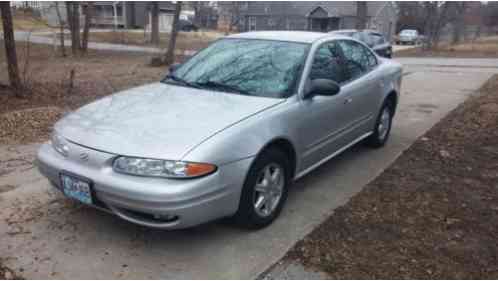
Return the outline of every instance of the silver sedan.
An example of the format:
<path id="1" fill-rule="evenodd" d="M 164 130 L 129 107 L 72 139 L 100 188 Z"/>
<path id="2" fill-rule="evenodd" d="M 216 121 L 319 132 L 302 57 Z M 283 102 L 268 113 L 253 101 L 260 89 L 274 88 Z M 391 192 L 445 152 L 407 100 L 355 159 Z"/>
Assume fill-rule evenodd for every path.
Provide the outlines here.
<path id="1" fill-rule="evenodd" d="M 183 228 L 226 217 L 246 227 L 259 228 L 269 225 L 279 214 L 285 203 L 290 184 L 356 143 L 363 141 L 373 147 L 381 147 L 387 142 L 399 98 L 402 70 L 400 64 L 379 57 L 364 44 L 351 38 L 321 33 L 303 32 L 252 32 L 229 36 L 216 41 L 179 66 L 173 67 L 163 81 L 127 90 L 104 98 L 81 108 L 56 123 L 51 141 L 40 148 L 38 155 L 38 167 L 53 185 L 68 197 L 112 213 L 128 221 L 146 226 L 168 229 Z"/>

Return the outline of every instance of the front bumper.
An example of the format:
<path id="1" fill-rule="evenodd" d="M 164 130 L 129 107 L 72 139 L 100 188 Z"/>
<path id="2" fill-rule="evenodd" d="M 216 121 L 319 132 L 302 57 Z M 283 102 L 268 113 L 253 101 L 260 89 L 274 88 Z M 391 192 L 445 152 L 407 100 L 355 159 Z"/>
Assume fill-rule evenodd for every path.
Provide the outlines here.
<path id="1" fill-rule="evenodd" d="M 64 157 L 54 150 L 50 144 L 41 145 L 37 157 L 38 169 L 56 188 L 61 189 L 60 174 L 63 171 L 86 178 L 91 180 L 96 207 L 103 208 L 128 221 L 150 227 L 169 229 L 177 229 L 190 227 L 234 214 L 237 210 L 244 179 L 251 163 L 252 157 L 220 166 L 216 172 L 204 177 L 193 179 L 172 179 L 141 177 L 116 173 L 112 168 L 112 162 L 116 155 L 87 148 L 70 142 L 70 152 L 68 156 Z M 80 157 L 84 153 L 89 157 Z"/>

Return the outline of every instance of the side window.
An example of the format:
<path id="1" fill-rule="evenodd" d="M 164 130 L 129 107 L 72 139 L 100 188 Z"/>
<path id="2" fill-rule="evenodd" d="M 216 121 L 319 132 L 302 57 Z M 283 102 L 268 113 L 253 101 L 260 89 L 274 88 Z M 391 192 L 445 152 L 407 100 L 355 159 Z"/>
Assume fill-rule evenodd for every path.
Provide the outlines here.
<path id="1" fill-rule="evenodd" d="M 365 47 L 357 42 L 344 40 L 339 42 L 341 48 L 344 55 L 346 68 L 350 75 L 352 79 L 356 79 L 364 74 L 369 71 L 377 65 L 377 61 L 374 55 Z"/>
<path id="2" fill-rule="evenodd" d="M 316 52 L 315 55 L 309 76 L 311 80 L 316 79 L 329 79 L 339 83 L 349 80 L 347 74 L 347 73 L 343 67 L 342 59 L 339 47 L 336 42 L 329 42 L 321 45 Z"/>

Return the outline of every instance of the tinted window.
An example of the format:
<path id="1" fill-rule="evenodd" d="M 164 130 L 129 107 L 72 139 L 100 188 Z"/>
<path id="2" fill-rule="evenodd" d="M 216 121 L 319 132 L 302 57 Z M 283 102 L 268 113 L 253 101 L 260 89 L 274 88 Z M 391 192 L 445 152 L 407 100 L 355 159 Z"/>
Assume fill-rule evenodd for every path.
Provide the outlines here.
<path id="1" fill-rule="evenodd" d="M 356 42 L 352 41 L 340 41 L 339 43 L 345 58 L 345 63 L 352 79 L 354 79 L 362 75 L 367 72 L 374 67 L 377 63 L 375 56 L 368 49 L 362 45 Z"/>
<path id="2" fill-rule="evenodd" d="M 194 85 L 218 90 L 222 88 L 229 89 L 238 89 L 246 94 L 257 96 L 281 98 L 289 96 L 294 93 L 294 88 L 306 56 L 309 45 L 305 44 L 280 41 L 245 39 L 222 39 L 212 44 L 207 48 L 198 53 L 182 65 L 174 72 L 175 76 Z M 173 79 L 164 81 L 170 83 L 176 83 Z M 226 87 L 219 87 L 220 83 Z"/>
<path id="3" fill-rule="evenodd" d="M 371 42 L 373 46 L 378 45 L 385 43 L 385 39 L 384 38 L 381 34 L 371 33 L 369 37 L 370 37 Z"/>
<path id="4" fill-rule="evenodd" d="M 341 57 L 340 48 L 336 42 L 329 42 L 321 45 L 316 52 L 315 55 L 310 73 L 310 79 L 328 79 L 341 83 L 348 80 L 347 72 L 345 70 L 342 66 L 342 61 Z"/>

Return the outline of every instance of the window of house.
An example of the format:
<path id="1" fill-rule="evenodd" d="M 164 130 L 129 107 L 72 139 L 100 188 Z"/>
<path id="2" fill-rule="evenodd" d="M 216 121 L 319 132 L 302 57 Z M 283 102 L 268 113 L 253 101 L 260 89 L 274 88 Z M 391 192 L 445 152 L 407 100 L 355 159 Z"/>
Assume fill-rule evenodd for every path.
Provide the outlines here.
<path id="1" fill-rule="evenodd" d="M 256 30 L 256 17 L 252 16 L 253 17 L 249 17 L 248 29 L 249 31 Z"/>
<path id="2" fill-rule="evenodd" d="M 247 2 L 242 2 L 240 8 L 241 6 L 241 10 L 247 10 L 248 8 L 249 3 Z"/>
<path id="3" fill-rule="evenodd" d="M 342 62 L 342 57 L 340 49 L 336 42 L 329 42 L 321 45 L 316 52 L 315 55 L 309 77 L 311 80 L 318 79 L 328 79 L 340 83 L 347 81 L 349 78 Z"/>
<path id="4" fill-rule="evenodd" d="M 265 13 L 269 13 L 270 11 L 270 7 L 267 3 L 264 8 Z"/>

